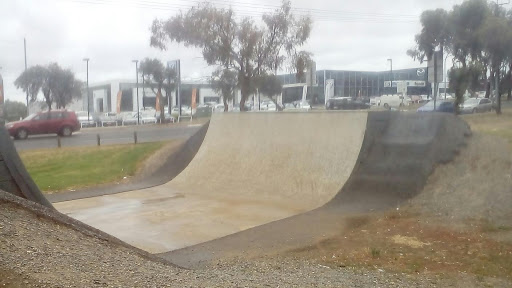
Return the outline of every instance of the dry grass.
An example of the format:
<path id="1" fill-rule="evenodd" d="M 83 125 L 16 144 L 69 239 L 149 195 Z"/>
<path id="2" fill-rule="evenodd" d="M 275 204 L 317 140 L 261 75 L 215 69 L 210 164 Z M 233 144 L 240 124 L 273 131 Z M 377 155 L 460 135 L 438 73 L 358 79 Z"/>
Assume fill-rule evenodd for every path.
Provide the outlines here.
<path id="1" fill-rule="evenodd" d="M 512 279 L 512 245 L 499 242 L 491 239 L 487 233 L 482 231 L 485 227 L 478 225 L 468 232 L 456 231 L 451 228 L 432 223 L 413 213 L 401 212 L 393 212 L 389 214 L 367 217 L 364 225 L 350 228 L 337 237 L 322 241 L 313 246 L 296 250 L 290 252 L 292 256 L 312 258 L 324 265 L 332 267 L 342 267 L 349 266 L 371 268 L 380 268 L 395 272 L 449 274 L 458 272 L 469 273 L 482 277 L 494 277 Z M 347 227 L 351 227 L 349 219 Z"/>
<path id="2" fill-rule="evenodd" d="M 334 267 L 356 266 L 373 269 L 380 268 L 394 272 L 417 273 L 431 273 L 448 276 L 457 273 L 466 273 L 474 275 L 479 279 L 490 277 L 512 280 L 512 244 L 510 240 L 512 233 L 512 225 L 497 224 L 485 219 L 456 221 L 444 214 L 435 215 L 412 207 L 384 214 L 360 216 L 346 219 L 345 229 L 338 236 L 319 242 L 312 246 L 289 251 L 290 255 L 314 260 L 323 265 Z M 507 140 L 510 145 L 510 150 L 505 147 L 505 141 L 497 153 L 512 152 L 512 106 L 506 105 L 502 115 L 498 116 L 494 113 L 487 113 L 461 116 L 479 136 L 477 140 L 486 137 L 485 134 L 497 136 Z M 486 177 L 486 165 L 493 165 L 498 169 L 509 169 L 508 156 L 501 161 L 489 163 L 476 160 L 485 157 L 486 150 L 482 149 L 468 159 L 459 159 L 452 164 L 448 164 L 445 172 L 455 170 L 458 166 L 465 167 L 464 173 L 446 173 L 440 178 L 445 179 L 449 174 L 453 177 L 461 177 L 469 172 L 482 173 L 482 177 Z M 460 197 L 456 204 L 460 209 L 464 209 L 464 203 Z M 475 198 L 480 194 L 482 187 L 475 185 Z M 490 189 L 503 189 L 498 185 L 490 186 L 483 185 Z M 449 202 L 438 203 L 434 200 L 439 205 L 445 204 L 451 207 Z M 453 184 L 445 190 L 454 190 Z M 480 197 L 487 197 L 484 192 Z M 472 167 L 473 163 L 479 167 Z M 475 199 L 475 204 L 480 200 Z"/>
<path id="3" fill-rule="evenodd" d="M 495 112 L 488 113 L 464 115 L 460 116 L 470 125 L 472 130 L 476 132 L 479 132 L 496 136 L 506 139 L 509 143 L 512 151 L 512 107 L 508 103 L 504 107 L 502 115 L 498 116 Z"/>

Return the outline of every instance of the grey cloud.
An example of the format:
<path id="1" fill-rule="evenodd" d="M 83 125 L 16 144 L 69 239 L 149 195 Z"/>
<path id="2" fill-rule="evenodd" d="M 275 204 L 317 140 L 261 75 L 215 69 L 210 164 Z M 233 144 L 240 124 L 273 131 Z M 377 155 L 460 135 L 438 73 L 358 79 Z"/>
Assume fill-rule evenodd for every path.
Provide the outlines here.
<path id="1" fill-rule="evenodd" d="M 23 37 L 27 37 L 29 65 L 57 62 L 63 67 L 72 69 L 79 79 L 86 80 L 85 65 L 81 58 L 90 56 L 90 83 L 99 82 L 114 78 L 130 79 L 134 77 L 135 68 L 131 60 L 147 57 L 158 58 L 164 61 L 175 59 L 182 59 L 183 76 L 190 78 L 208 76 L 212 70 L 200 58 L 200 51 L 175 44 L 170 44 L 166 52 L 149 47 L 149 28 L 154 18 L 165 19 L 176 14 L 176 9 L 146 9 L 128 4 L 122 5 L 123 1 L 115 1 L 116 5 L 86 4 L 61 0 L 4 0 L 2 4 L 6 9 L 0 10 L 0 18 L 3 24 L 0 30 L 0 66 L 4 67 L 1 72 L 5 79 L 6 93 L 7 98 L 24 101 L 23 93 L 15 89 L 12 82 L 24 70 L 23 55 Z M 406 50 L 414 45 L 414 36 L 419 30 L 419 22 L 409 23 L 374 23 L 337 21 L 333 22 L 317 21 L 314 25 L 313 35 L 306 48 L 315 54 L 318 69 L 385 70 L 389 68 L 386 59 L 392 57 L 396 68 L 419 66 L 405 54 Z M 349 15 L 353 18 L 363 14 L 370 19 L 379 20 L 383 14 L 400 15 L 419 15 L 424 9 L 433 9 L 438 7 L 449 8 L 457 1 L 437 0 L 397 0 L 393 1 L 371 0 L 361 1 L 345 0 L 292 0 L 292 6 L 316 9 L 314 15 L 335 11 L 339 18 Z M 237 7 L 243 1 L 232 1 L 233 8 L 254 14 L 259 9 L 252 9 L 246 5 Z M 258 5 L 279 5 L 281 1 L 271 0 L 265 2 L 250 1 Z M 175 0 L 161 3 L 177 3 L 184 6 L 187 2 Z"/>

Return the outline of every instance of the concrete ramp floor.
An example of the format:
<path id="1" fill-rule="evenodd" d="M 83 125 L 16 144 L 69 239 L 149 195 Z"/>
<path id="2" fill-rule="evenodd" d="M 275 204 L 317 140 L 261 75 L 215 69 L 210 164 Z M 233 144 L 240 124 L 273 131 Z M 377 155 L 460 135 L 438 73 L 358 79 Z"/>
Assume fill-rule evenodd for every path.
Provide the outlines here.
<path id="1" fill-rule="evenodd" d="M 196 156 L 184 171 L 169 183 L 156 187 L 113 195 L 56 203 L 56 208 L 67 215 L 115 236 L 137 247 L 153 253 L 165 252 L 204 242 L 315 209 L 330 201 L 338 192 L 350 176 L 358 158 L 367 125 L 367 112 L 349 112 L 345 113 L 254 113 L 214 114 L 204 141 Z"/>

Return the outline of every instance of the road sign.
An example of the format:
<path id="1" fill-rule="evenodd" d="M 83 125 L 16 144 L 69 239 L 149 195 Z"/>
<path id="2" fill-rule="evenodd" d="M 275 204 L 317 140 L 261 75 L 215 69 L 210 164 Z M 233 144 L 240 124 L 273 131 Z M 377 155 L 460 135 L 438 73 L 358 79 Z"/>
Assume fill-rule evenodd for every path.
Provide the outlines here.
<path id="1" fill-rule="evenodd" d="M 434 82 L 438 83 L 443 81 L 443 55 L 441 51 L 436 51 L 433 57 L 428 62 L 428 80 L 430 83 L 434 83 Z M 436 76 L 436 72 L 437 74 L 437 79 Z"/>

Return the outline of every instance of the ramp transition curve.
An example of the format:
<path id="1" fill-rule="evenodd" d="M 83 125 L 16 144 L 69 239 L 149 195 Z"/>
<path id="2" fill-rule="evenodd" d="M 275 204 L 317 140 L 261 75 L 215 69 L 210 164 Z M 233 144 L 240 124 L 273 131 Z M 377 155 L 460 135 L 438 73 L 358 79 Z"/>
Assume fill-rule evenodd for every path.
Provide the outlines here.
<path id="1" fill-rule="evenodd" d="M 369 112 L 365 136 L 357 162 L 349 179 L 333 199 L 320 208 L 292 217 L 260 226 L 211 241 L 182 249 L 160 254 L 164 258 L 184 267 L 197 267 L 208 263 L 213 260 L 238 255 L 261 255 L 282 249 L 290 249 L 312 244 L 321 239 L 343 232 L 343 216 L 353 215 L 398 207 L 405 201 L 420 193 L 433 169 L 439 164 L 452 160 L 471 134 L 469 127 L 463 120 L 452 115 L 438 114 L 411 114 L 410 113 L 386 112 Z"/>

